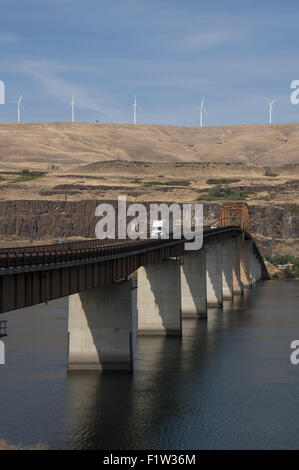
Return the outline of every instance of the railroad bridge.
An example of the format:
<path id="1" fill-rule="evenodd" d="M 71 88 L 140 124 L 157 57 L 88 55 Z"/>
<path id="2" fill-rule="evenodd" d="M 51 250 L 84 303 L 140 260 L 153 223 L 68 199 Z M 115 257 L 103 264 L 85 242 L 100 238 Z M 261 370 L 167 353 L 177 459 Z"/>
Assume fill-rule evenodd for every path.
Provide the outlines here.
<path id="1" fill-rule="evenodd" d="M 201 249 L 192 251 L 184 249 L 185 240 L 146 240 L 117 242 L 96 240 L 0 250 L 0 314 L 67 296 L 69 300 L 69 322 L 68 369 L 132 370 L 134 365 L 134 335 L 182 335 L 182 318 L 188 316 L 207 318 L 209 306 L 221 308 L 224 300 L 232 300 L 234 296 L 243 294 L 244 289 L 252 287 L 257 282 L 269 277 L 262 257 L 251 235 L 240 226 L 223 224 L 217 228 L 205 228 L 203 232 L 203 245 Z"/>

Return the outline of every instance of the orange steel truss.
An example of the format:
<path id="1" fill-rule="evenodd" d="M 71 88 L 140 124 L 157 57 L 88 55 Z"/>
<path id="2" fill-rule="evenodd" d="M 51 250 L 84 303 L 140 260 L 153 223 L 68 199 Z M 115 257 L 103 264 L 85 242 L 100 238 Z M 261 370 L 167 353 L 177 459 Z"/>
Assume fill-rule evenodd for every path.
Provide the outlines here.
<path id="1" fill-rule="evenodd" d="M 221 205 L 219 217 L 219 221 L 218 223 L 219 227 L 226 227 L 234 225 L 240 226 L 245 232 L 250 232 L 250 216 L 248 207 L 247 203 L 243 202 L 226 202 Z"/>

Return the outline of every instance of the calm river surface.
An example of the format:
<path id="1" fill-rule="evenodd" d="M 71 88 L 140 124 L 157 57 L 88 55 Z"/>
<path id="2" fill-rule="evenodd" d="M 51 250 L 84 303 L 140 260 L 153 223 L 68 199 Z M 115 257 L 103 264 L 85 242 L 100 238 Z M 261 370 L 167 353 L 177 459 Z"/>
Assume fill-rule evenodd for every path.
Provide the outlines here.
<path id="1" fill-rule="evenodd" d="M 224 310 L 210 310 L 208 321 L 188 319 L 183 321 L 183 338 L 138 338 L 134 374 L 118 373 L 102 374 L 98 372 L 66 372 L 67 348 L 67 304 L 65 299 L 2 315 L 1 319 L 8 319 L 9 336 L 5 339 L 7 356 L 5 366 L 0 366 L 0 436 L 15 444 L 29 445 L 43 442 L 48 448 L 87 449 L 276 449 L 299 449 L 299 367 L 290 364 L 290 344 L 293 339 L 299 339 L 299 281 L 268 281 L 249 291 L 244 298 L 225 303 Z"/>

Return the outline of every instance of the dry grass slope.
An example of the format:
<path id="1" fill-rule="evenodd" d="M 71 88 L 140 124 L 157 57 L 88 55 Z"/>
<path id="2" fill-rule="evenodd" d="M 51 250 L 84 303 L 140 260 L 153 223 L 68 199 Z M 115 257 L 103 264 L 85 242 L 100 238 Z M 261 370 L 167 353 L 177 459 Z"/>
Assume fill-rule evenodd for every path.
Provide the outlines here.
<path id="1" fill-rule="evenodd" d="M 289 163 L 299 163 L 299 124 L 222 126 L 201 128 L 158 125 L 138 125 L 86 123 L 9 123 L 0 123 L 0 169 L 8 170 L 14 168 L 47 169 L 50 164 L 60 165 L 61 168 L 70 168 L 79 165 L 108 160 L 133 160 L 155 162 L 239 162 L 248 164 L 277 166 Z"/>

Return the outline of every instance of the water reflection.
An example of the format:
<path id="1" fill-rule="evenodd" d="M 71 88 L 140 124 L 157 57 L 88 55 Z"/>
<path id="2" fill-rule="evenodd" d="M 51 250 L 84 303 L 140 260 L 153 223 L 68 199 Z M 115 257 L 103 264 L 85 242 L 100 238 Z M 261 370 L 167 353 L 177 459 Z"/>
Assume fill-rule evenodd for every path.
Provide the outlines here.
<path id="1" fill-rule="evenodd" d="M 183 327 L 184 333 L 182 338 L 170 337 L 138 337 L 134 375 L 120 374 L 101 374 L 96 372 L 76 373 L 69 373 L 69 407 L 72 412 L 71 419 L 65 427 L 69 429 L 66 443 L 67 447 L 80 448 L 109 448 L 113 449 L 142 448 L 184 448 L 188 446 L 186 434 L 187 430 L 182 425 L 188 416 L 200 416 L 202 408 L 200 388 L 208 370 L 213 368 L 221 355 L 227 338 L 226 330 L 243 325 L 250 326 L 250 316 L 242 319 L 241 315 L 250 308 L 254 308 L 254 301 L 249 290 L 244 297 L 236 298 L 234 302 L 225 301 L 223 309 L 209 309 L 208 321 L 194 318 L 184 319 Z M 196 389 L 200 394 L 194 399 Z M 180 436 L 181 444 L 177 444 Z"/>
<path id="2" fill-rule="evenodd" d="M 1 384 L 0 395 L 1 435 L 15 442 L 31 443 L 43 440 L 52 448 L 103 449 L 125 449 L 152 448 L 156 449 L 235 448 L 298 448 L 299 425 L 296 418 L 298 405 L 299 370 L 289 364 L 289 345 L 292 339 L 299 339 L 299 282 L 271 281 L 246 291 L 245 297 L 235 297 L 233 302 L 226 301 L 222 309 L 209 309 L 208 320 L 190 318 L 183 321 L 183 337 L 139 337 L 136 346 L 135 374 L 66 371 L 66 305 L 61 301 L 48 307 L 32 309 L 21 315 L 14 313 L 9 317 L 11 368 L 0 369 Z M 27 334 L 23 335 L 25 323 Z"/>

